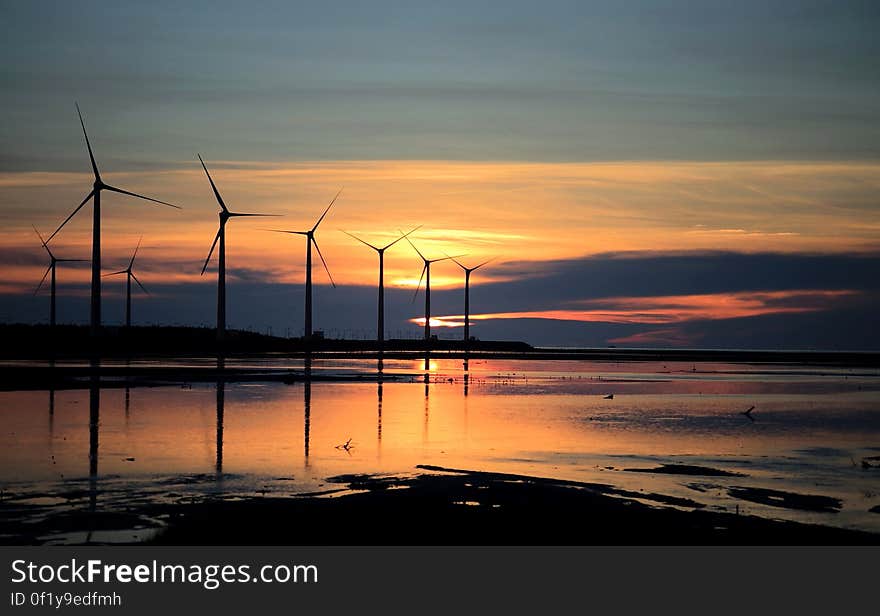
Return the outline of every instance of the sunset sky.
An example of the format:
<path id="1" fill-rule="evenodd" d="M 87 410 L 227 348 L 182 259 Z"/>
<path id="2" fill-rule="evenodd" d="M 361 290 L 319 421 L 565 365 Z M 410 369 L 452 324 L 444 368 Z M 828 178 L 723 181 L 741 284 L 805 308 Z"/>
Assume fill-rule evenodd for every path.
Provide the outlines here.
<path id="1" fill-rule="evenodd" d="M 374 337 L 377 255 L 339 230 L 385 245 L 401 230 L 423 225 L 411 238 L 427 257 L 461 254 L 468 265 L 495 259 L 472 277 L 473 336 L 551 345 L 744 347 L 878 349 L 877 304 L 880 288 L 880 5 L 872 2 L 466 2 L 297 3 L 51 2 L 4 4 L 0 156 L 0 321 L 41 322 L 48 319 L 48 296 L 32 294 L 48 263 L 30 224 L 48 236 L 89 191 L 93 179 L 73 101 L 79 101 L 102 174 L 108 183 L 180 205 L 180 211 L 108 193 L 103 199 L 104 267 L 108 272 L 124 268 L 141 234 L 144 238 L 134 271 L 152 295 L 134 298 L 133 321 L 213 325 L 217 257 L 203 277 L 199 274 L 217 227 L 217 205 L 195 154 L 201 153 L 231 210 L 283 214 L 277 219 L 234 219 L 227 228 L 228 326 L 299 335 L 303 321 L 304 239 L 266 232 L 264 228 L 307 230 L 341 187 L 345 189 L 316 235 L 338 287 L 333 289 L 316 261 L 315 328 L 340 335 Z M 386 254 L 386 325 L 390 335 L 415 333 L 423 302 L 411 302 L 422 264 L 407 243 L 399 243 Z M 442 337 L 461 335 L 463 273 L 446 261 L 432 267 L 434 313 Z M 59 266 L 59 321 L 84 323 L 88 320 L 88 263 Z M 91 209 L 88 205 L 50 244 L 59 258 L 89 258 Z M 122 279 L 105 278 L 104 322 L 117 325 L 123 318 Z"/>

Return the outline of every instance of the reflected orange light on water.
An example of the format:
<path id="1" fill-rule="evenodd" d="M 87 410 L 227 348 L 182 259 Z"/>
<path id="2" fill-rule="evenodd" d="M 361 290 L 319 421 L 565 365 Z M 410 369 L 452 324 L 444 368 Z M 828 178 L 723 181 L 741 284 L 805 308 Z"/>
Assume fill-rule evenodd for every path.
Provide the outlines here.
<path id="1" fill-rule="evenodd" d="M 305 391 L 303 385 L 226 384 L 222 415 L 222 451 L 217 450 L 217 398 L 215 385 L 189 388 L 138 388 L 130 391 L 130 408 L 126 414 L 123 389 L 101 391 L 99 446 L 99 475 L 108 476 L 186 475 L 213 472 L 220 453 L 223 473 L 286 477 L 307 483 L 329 476 L 353 472 L 406 472 L 423 463 L 465 468 L 492 468 L 576 478 L 590 471 L 591 456 L 612 454 L 741 455 L 745 444 L 724 434 L 667 429 L 660 423 L 650 430 L 614 428 L 614 424 L 594 423 L 589 418 L 609 413 L 624 414 L 669 407 L 669 398 L 651 393 L 661 387 L 654 381 L 622 385 L 635 394 L 610 403 L 597 394 L 519 392 L 505 380 L 521 378 L 510 372 L 491 378 L 478 372 L 472 376 L 469 396 L 465 397 L 459 375 L 442 373 L 449 367 L 432 359 L 428 369 L 437 376 L 426 397 L 422 383 L 386 383 L 382 389 L 380 416 L 376 383 L 312 383 L 310 387 L 308 433 L 305 412 Z M 54 415 L 48 415 L 48 392 L 2 392 L 0 398 L 5 429 L 0 439 L 0 477 L 5 482 L 67 479 L 87 476 L 89 444 L 89 392 L 85 390 L 56 391 Z M 697 412 L 736 416 L 743 403 L 738 399 L 713 396 L 691 399 L 679 396 L 672 406 L 679 409 L 693 406 Z M 759 455 L 783 446 L 778 435 L 753 434 L 746 444 L 750 454 Z M 741 384 L 699 384 L 701 391 L 741 392 Z M 562 470 L 547 461 L 571 456 L 580 460 L 575 466 Z M 424 363 L 418 359 L 409 366 L 414 374 L 423 371 Z M 820 444 L 827 436 L 818 431 L 806 439 Z M 335 448 L 350 438 L 353 448 L 348 452 Z M 616 385 L 596 383 L 596 392 Z M 764 399 L 763 410 L 779 404 Z M 804 395 L 805 403 L 815 404 L 815 396 Z M 833 403 L 846 404 L 846 396 Z"/>
<path id="2" fill-rule="evenodd" d="M 694 492 L 694 477 L 625 471 L 669 462 L 699 465 L 742 473 L 728 481 L 798 492 L 821 484 L 823 493 L 853 503 L 829 522 L 874 526 L 877 518 L 862 507 L 871 477 L 852 468 L 849 457 L 870 456 L 879 433 L 876 422 L 867 418 L 880 396 L 876 375 L 853 375 L 846 369 L 705 364 L 696 373 L 693 365 L 670 362 L 530 362 L 475 359 L 466 382 L 460 360 L 430 358 L 427 384 L 423 359 L 386 361 L 384 382 L 238 383 L 100 390 L 96 416 L 91 413 L 92 392 L 86 390 L 0 392 L 0 488 L 9 493 L 34 493 L 49 500 L 94 484 L 99 502 L 134 494 L 147 499 L 181 498 L 198 494 L 289 495 L 343 488 L 329 479 L 340 475 L 386 473 L 398 476 L 419 472 L 417 465 L 502 472 L 610 484 L 632 490 L 652 491 L 729 506 L 723 491 Z M 373 362 L 330 360 L 320 370 L 375 366 Z M 810 521 L 813 514 L 770 507 L 766 514 Z M 757 407 L 753 419 L 742 416 L 747 405 Z M 90 467 L 90 452 L 97 452 L 96 466 Z"/>

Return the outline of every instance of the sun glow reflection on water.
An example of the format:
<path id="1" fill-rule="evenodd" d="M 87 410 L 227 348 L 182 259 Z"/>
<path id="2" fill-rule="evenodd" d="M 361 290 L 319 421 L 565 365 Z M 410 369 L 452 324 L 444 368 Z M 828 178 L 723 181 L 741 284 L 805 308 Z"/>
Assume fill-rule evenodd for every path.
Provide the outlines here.
<path id="1" fill-rule="evenodd" d="M 539 362 L 472 360 L 466 382 L 460 360 L 430 359 L 428 385 L 424 385 L 424 360 L 386 360 L 383 381 L 294 383 L 256 382 L 132 388 L 114 387 L 100 390 L 98 430 L 92 433 L 89 389 L 0 392 L 4 430 L 0 436 L 0 483 L 6 492 L 50 497 L 90 477 L 90 449 L 97 448 L 96 480 L 103 484 L 160 498 L 174 486 L 175 492 L 207 492 L 292 494 L 327 489 L 327 477 L 356 473 L 413 473 L 420 464 L 608 483 L 631 489 L 686 497 L 714 507 L 740 508 L 764 515 L 879 530 L 878 517 L 867 510 L 880 503 L 877 468 L 863 468 L 859 461 L 880 454 L 880 375 L 864 371 L 671 363 Z M 814 513 L 733 501 L 725 489 L 743 485 L 830 496 L 844 501 L 840 513 Z M 668 463 L 688 464 L 740 473 L 746 477 L 703 477 L 627 472 L 628 468 L 649 468 Z M 361 370 L 375 362 L 316 361 L 315 374 Z M 752 404 L 756 407 L 752 421 L 741 413 Z"/>

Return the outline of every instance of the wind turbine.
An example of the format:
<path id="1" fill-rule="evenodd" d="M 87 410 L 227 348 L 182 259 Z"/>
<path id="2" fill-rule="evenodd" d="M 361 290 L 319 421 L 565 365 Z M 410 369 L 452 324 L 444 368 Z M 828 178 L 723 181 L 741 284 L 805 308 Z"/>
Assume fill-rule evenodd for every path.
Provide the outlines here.
<path id="1" fill-rule="evenodd" d="M 426 343 L 430 341 L 430 267 L 432 263 L 451 259 L 454 257 L 446 256 L 442 258 L 430 259 L 426 258 L 407 237 L 407 241 L 417 253 L 424 263 L 417 288 L 413 297 L 414 302 L 418 293 L 423 277 L 426 282 L 425 301 L 425 339 Z"/>
<path id="2" fill-rule="evenodd" d="M 202 158 L 198 156 L 208 178 L 215 196 L 221 209 L 218 213 L 219 219 L 219 227 L 201 272 L 203 276 L 219 239 L 218 266 L 217 325 L 217 339 L 222 340 L 225 336 L 226 327 L 225 284 L 226 267 L 225 262 L 225 227 L 230 218 L 234 217 L 273 216 L 279 216 L 274 214 L 241 213 L 231 212 L 226 206 Z"/>
<path id="3" fill-rule="evenodd" d="M 465 349 L 467 350 L 470 344 L 469 327 L 469 280 L 472 273 L 492 261 L 492 258 L 473 267 L 469 268 L 465 266 L 454 257 L 448 257 L 465 271 L 465 284 L 464 321 L 464 335 Z"/>
<path id="4" fill-rule="evenodd" d="M 90 332 L 92 336 L 96 336 L 100 333 L 101 323 L 101 212 L 101 194 L 104 190 L 131 196 L 178 209 L 182 209 L 179 206 L 114 187 L 103 182 L 100 175 L 92 150 L 81 113 L 77 103 L 76 107 L 83 131 L 95 179 L 92 190 L 46 241 L 49 242 L 77 213 L 89 200 L 93 199 L 93 209 L 92 238 Z"/>
<path id="5" fill-rule="evenodd" d="M 377 338 L 378 350 L 381 352 L 384 346 L 384 254 L 386 250 L 421 227 L 417 226 L 405 234 L 401 232 L 401 236 L 383 247 L 378 247 L 350 233 L 342 231 L 351 237 L 374 250 L 378 253 L 379 259 L 378 296 L 378 313 Z"/>
<path id="6" fill-rule="evenodd" d="M 56 264 L 60 262 L 82 262 L 86 260 L 82 259 L 60 259 L 56 258 L 37 229 L 33 227 L 43 246 L 50 258 L 50 263 L 34 293 L 35 296 L 39 291 L 45 281 L 47 276 L 51 273 L 50 284 L 50 325 L 53 329 L 56 324 Z"/>
<path id="7" fill-rule="evenodd" d="M 302 231 L 295 231 L 272 229 L 268 230 L 274 232 L 301 235 L 307 236 L 306 264 L 305 316 L 304 337 L 307 341 L 312 335 L 312 246 L 313 244 L 318 253 L 332 286 L 336 287 L 320 249 L 314 235 L 318 227 L 332 206 L 338 198 L 342 191 L 341 189 L 327 207 L 314 225 L 310 230 Z"/>
<path id="8" fill-rule="evenodd" d="M 133 274 L 132 270 L 133 264 L 143 237 L 141 236 L 127 268 L 122 270 L 106 274 L 103 276 L 111 276 L 115 275 L 126 274 L 126 314 L 125 325 L 126 329 L 130 329 L 131 325 L 131 281 L 133 279 L 145 294 L 149 294 L 137 277 Z"/>

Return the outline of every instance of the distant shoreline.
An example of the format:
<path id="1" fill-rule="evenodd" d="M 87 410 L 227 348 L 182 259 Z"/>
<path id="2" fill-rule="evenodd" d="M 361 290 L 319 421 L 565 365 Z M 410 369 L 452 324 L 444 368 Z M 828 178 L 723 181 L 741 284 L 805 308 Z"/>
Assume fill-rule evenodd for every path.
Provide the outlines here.
<path id="1" fill-rule="evenodd" d="M 0 337 L 4 342 L 0 351 L 0 359 L 32 360 L 146 357 L 271 356 L 378 359 L 380 354 L 375 340 L 347 340 L 318 337 L 311 340 L 278 337 L 246 331 L 231 330 L 223 344 L 217 343 L 213 328 L 162 326 L 136 326 L 127 331 L 123 328 L 106 328 L 103 336 L 96 341 L 90 338 L 87 326 L 67 325 L 57 326 L 54 332 L 45 325 L 0 324 Z M 386 339 L 381 356 L 387 359 L 420 359 L 428 353 L 437 358 L 465 359 L 551 360 L 607 361 L 612 362 L 645 361 L 793 364 L 846 367 L 880 367 L 880 351 L 711 349 L 579 348 L 536 347 L 520 341 L 492 341 L 472 340 L 468 346 L 461 340 L 432 339 L 429 343 L 420 339 Z"/>

